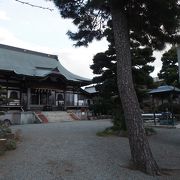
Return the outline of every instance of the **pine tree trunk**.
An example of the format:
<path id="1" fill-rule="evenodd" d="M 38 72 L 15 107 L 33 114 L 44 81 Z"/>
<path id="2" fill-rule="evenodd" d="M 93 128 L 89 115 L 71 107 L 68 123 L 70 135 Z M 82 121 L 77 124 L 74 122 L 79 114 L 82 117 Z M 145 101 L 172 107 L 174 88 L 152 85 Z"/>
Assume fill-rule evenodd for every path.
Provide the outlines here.
<path id="1" fill-rule="evenodd" d="M 118 88 L 126 121 L 129 137 L 129 141 L 132 159 L 132 161 L 137 168 L 151 175 L 156 175 L 160 172 L 157 164 L 153 157 L 145 132 L 145 131 L 139 105 L 135 90 L 133 85 L 132 74 L 131 58 L 130 47 L 129 30 L 127 24 L 127 19 L 125 15 L 118 9 L 112 5 L 111 7 L 111 11 L 113 23 L 113 27 L 115 43 L 117 60 L 117 78 Z"/>

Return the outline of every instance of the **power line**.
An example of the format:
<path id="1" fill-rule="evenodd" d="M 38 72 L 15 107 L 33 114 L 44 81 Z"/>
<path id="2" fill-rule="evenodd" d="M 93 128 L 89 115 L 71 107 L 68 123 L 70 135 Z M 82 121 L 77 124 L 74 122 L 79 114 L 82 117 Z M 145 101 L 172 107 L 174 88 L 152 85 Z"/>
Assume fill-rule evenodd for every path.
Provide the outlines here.
<path id="1" fill-rule="evenodd" d="M 35 5 L 28 2 L 18 0 L 14 0 L 22 4 L 28 5 L 32 7 L 38 8 L 46 10 L 52 11 L 55 10 L 47 7 L 46 7 Z"/>

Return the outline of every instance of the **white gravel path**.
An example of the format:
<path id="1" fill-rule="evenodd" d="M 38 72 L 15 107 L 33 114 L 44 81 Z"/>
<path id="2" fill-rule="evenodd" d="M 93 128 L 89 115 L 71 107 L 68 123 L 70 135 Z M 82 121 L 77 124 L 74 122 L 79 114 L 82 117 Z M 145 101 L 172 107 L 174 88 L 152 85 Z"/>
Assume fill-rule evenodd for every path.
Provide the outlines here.
<path id="1" fill-rule="evenodd" d="M 180 180 L 180 129 L 158 129 L 158 134 L 150 138 L 150 143 L 155 157 L 158 163 L 162 168 L 175 169 L 175 171 L 171 172 L 174 175 L 169 176 L 151 177 L 141 172 L 127 169 L 122 167 L 127 166 L 130 158 L 130 152 L 127 138 L 115 137 L 97 137 L 95 133 L 111 125 L 109 121 L 105 120 L 101 120 L 97 121 L 79 121 L 59 123 L 39 124 L 27 125 L 13 126 L 13 130 L 21 129 L 23 138 L 21 143 L 18 144 L 18 148 L 14 151 L 8 152 L 4 156 L 0 157 L 0 180 L 147 180 L 155 179 L 162 180 Z"/>

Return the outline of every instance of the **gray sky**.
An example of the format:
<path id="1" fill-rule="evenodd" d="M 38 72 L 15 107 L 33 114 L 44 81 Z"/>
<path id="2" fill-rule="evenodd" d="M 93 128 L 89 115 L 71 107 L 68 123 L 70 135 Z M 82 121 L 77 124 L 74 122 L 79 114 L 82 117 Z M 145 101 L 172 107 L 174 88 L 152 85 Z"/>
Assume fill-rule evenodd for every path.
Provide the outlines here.
<path id="1" fill-rule="evenodd" d="M 95 54 L 99 52 L 102 52 L 107 49 L 107 44 L 106 39 L 98 42 L 94 42 L 87 48 L 83 47 L 79 48 L 72 47 L 74 42 L 70 40 L 66 34 L 67 30 L 75 30 L 76 28 L 71 22 L 71 20 L 65 20 L 61 18 L 59 13 L 57 9 L 52 2 L 47 2 L 44 0 L 23 0 L 33 4 L 38 5 L 45 7 L 53 8 L 54 11 L 43 10 L 38 8 L 35 8 L 25 5 L 19 3 L 14 0 L 0 0 L 0 43 L 19 47 L 58 55 L 61 62 L 67 69 L 74 73 L 88 78 L 92 78 L 93 76 L 91 69 L 89 67 L 92 63 L 92 59 Z M 155 67 L 155 70 L 152 74 L 152 76 L 156 76 L 157 72 L 161 69 L 161 64 L 160 60 L 161 53 L 157 51 L 154 55 L 157 57 L 157 61 L 154 63 Z"/>

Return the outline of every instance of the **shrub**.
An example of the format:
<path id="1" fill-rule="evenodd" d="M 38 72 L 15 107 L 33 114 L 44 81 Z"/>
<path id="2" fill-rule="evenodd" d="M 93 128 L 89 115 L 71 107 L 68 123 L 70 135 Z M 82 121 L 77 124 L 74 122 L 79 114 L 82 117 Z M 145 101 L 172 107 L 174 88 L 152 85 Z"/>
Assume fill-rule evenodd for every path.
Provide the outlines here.
<path id="1" fill-rule="evenodd" d="M 0 128 L 0 138 L 5 138 L 7 136 L 5 135 L 12 132 L 10 128 L 8 128 L 5 126 L 1 125 Z"/>
<path id="2" fill-rule="evenodd" d="M 104 130 L 105 131 L 97 132 L 96 135 L 99 136 L 103 136 L 101 137 L 108 136 L 116 136 L 127 137 L 128 135 L 127 131 L 126 130 L 118 129 L 114 128 L 114 126 L 110 127 L 109 127 Z"/>
<path id="3" fill-rule="evenodd" d="M 145 127 L 145 131 L 147 136 L 149 136 L 153 135 L 157 133 L 153 128 L 149 127 Z"/>
<path id="4" fill-rule="evenodd" d="M 15 140 L 11 140 L 9 139 L 6 144 L 6 150 L 15 150 L 16 148 L 16 141 Z"/>
<path id="5" fill-rule="evenodd" d="M 5 114 L 4 113 L 3 111 L 0 111 L 0 116 Z"/>
<path id="6" fill-rule="evenodd" d="M 113 121 L 113 127 L 111 127 L 115 130 L 125 130 L 126 132 L 127 129 L 125 121 L 125 118 L 123 112 L 116 108 L 117 109 L 113 109 L 113 118 L 112 123 Z"/>
<path id="7" fill-rule="evenodd" d="M 109 127 L 104 130 L 105 131 L 97 132 L 96 135 L 99 136 L 103 137 L 108 136 L 113 136 L 111 135 L 115 136 L 126 137 L 128 136 L 128 134 L 127 130 L 118 129 L 113 126 L 111 127 Z M 149 127 L 145 127 L 145 131 L 147 136 L 155 135 L 156 133 L 156 132 L 153 128 Z"/>
<path id="8" fill-rule="evenodd" d="M 6 127 L 2 125 L 0 127 L 0 138 L 2 139 L 6 139 L 7 141 L 7 142 L 3 144 L 1 149 L 0 150 L 0 155 L 3 155 L 4 154 L 6 150 L 12 150 L 16 149 L 16 142 L 14 138 L 14 133 L 13 135 L 11 129 Z"/>
<path id="9" fill-rule="evenodd" d="M 104 131 L 98 132 L 95 134 L 98 136 L 105 136 L 114 135 L 114 131 L 113 131 L 112 127 L 108 127 L 110 128 L 106 128 Z"/>
<path id="10" fill-rule="evenodd" d="M 5 127 L 5 132 L 8 133 L 12 133 L 12 130 L 9 128 Z"/>

